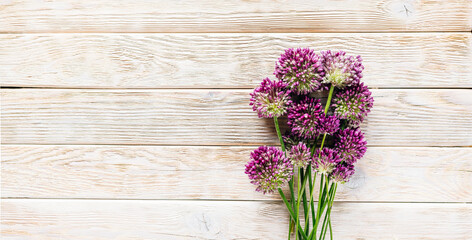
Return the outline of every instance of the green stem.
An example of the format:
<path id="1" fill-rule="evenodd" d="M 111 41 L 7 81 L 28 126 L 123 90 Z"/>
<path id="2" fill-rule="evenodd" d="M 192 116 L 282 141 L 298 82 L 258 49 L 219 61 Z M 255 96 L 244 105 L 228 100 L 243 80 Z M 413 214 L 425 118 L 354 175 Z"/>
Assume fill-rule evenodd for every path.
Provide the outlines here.
<path id="1" fill-rule="evenodd" d="M 321 215 L 322 215 L 324 211 L 324 207 L 327 205 L 329 205 L 330 200 L 329 196 L 332 190 L 327 187 L 329 186 L 328 180 L 328 176 L 326 174 L 325 181 L 325 188 L 324 188 L 326 191 L 327 189 L 326 195 L 323 196 L 326 198 L 326 201 L 324 201 L 322 210 L 320 217 L 320 221 L 321 219 Z M 323 235 L 324 230 L 326 221 L 326 213 L 323 220 L 323 223 L 321 227 L 320 238 L 318 239 L 322 240 L 321 239 Z"/>
<path id="2" fill-rule="evenodd" d="M 282 151 L 286 152 L 285 151 L 285 147 L 283 139 L 281 133 L 278 121 L 278 118 L 276 117 L 274 117 L 274 123 L 278 137 L 282 148 Z"/>
<path id="3" fill-rule="evenodd" d="M 312 239 L 313 234 L 315 240 L 317 237 L 317 229 L 319 225 L 321 218 L 323 212 L 327 204 L 326 197 L 327 199 L 328 190 L 329 192 L 327 185 L 329 179 L 327 175 L 323 174 L 320 183 L 320 191 L 318 203 L 318 207 L 316 216 L 316 220 L 313 228 L 309 236 L 309 239 Z"/>
<path id="4" fill-rule="evenodd" d="M 298 194 L 297 195 L 297 199 L 296 212 L 297 219 L 296 220 L 296 232 L 298 232 L 299 218 L 299 212 L 300 198 L 300 194 L 301 188 L 300 190 L 301 181 L 300 176 L 301 178 L 300 169 L 299 167 L 298 169 L 298 173 L 297 186 L 297 190 Z M 295 239 L 296 240 L 297 240 L 297 235 Z"/>
<path id="5" fill-rule="evenodd" d="M 308 178 L 304 178 L 302 184 L 301 181 L 302 181 L 301 174 L 302 169 L 300 168 L 298 168 L 298 193 L 297 198 L 296 213 L 296 219 L 297 223 L 296 227 L 300 226 L 299 221 L 299 216 L 300 218 L 299 212 L 301 196 L 305 193 L 306 183 Z"/>
<path id="6" fill-rule="evenodd" d="M 293 183 L 294 179 L 292 175 L 290 182 L 289 180 L 289 187 L 291 195 L 290 198 L 291 196 L 291 202 L 292 208 L 293 210 L 295 205 L 294 186 L 294 181 Z M 289 235 L 290 233 L 290 232 L 295 229 L 293 229 L 295 224 L 295 218 L 292 218 L 291 222 L 293 225 L 292 224 L 292 228 L 289 229 Z"/>
<path id="7" fill-rule="evenodd" d="M 306 217 L 307 216 L 309 215 L 308 212 L 307 197 L 306 185 L 302 194 L 303 208 L 304 212 L 305 220 L 307 220 Z M 308 174 L 308 170 L 307 168 L 305 172 L 302 167 L 301 171 L 302 175 L 302 180 L 303 178 L 305 182 L 307 178 L 308 180 L 307 172 Z M 305 228 L 306 230 L 306 227 Z"/>
<path id="8" fill-rule="evenodd" d="M 290 215 L 289 222 L 289 227 L 288 236 L 288 240 L 292 239 L 291 238 L 291 236 L 292 222 L 293 220 L 291 216 Z"/>
<path id="9" fill-rule="evenodd" d="M 282 135 L 281 134 L 280 128 L 277 117 L 274 117 L 274 124 L 276 129 L 277 135 L 279 139 L 281 146 L 283 152 L 285 152 L 285 146 Z M 294 191 L 293 176 L 292 176 L 289 182 L 289 186 L 290 190 L 292 207 L 293 209 L 295 202 Z M 296 220 L 294 219 L 290 219 L 289 226 L 289 230 L 288 239 L 290 240 L 292 227 L 292 221 Z"/>
<path id="10" fill-rule="evenodd" d="M 329 108 L 331 103 L 332 97 L 334 90 L 334 85 L 331 85 L 329 92 L 328 98 L 327 101 L 324 112 L 326 114 Z"/>
<path id="11" fill-rule="evenodd" d="M 335 183 L 333 183 L 331 188 L 330 191 L 330 200 L 328 204 L 328 208 L 327 211 L 323 225 L 322 230 L 324 229 L 324 233 L 322 234 L 322 238 L 320 238 L 320 240 L 322 239 L 324 240 L 328 229 L 328 225 L 331 226 L 331 222 L 330 215 L 332 207 L 334 200 L 335 195 L 337 188 L 337 184 Z M 332 240 L 332 230 L 330 226 L 330 237 Z M 327 221 L 326 229 L 325 226 L 324 226 Z"/>
<path id="12" fill-rule="evenodd" d="M 283 192 L 281 188 L 278 188 L 278 191 L 284 202 L 288 210 L 291 217 L 295 219 L 295 217 L 294 213 Z M 299 232 L 304 240 L 308 240 L 306 235 L 303 231 L 299 223 L 298 224 L 298 229 L 300 229 Z"/>
<path id="13" fill-rule="evenodd" d="M 325 133 L 323 136 L 323 137 L 320 148 L 320 156 L 321 154 L 321 150 L 323 149 L 326 137 L 327 134 Z"/>
<path id="14" fill-rule="evenodd" d="M 321 226 L 320 240 L 325 238 L 325 236 L 327 229 L 327 221 L 329 221 L 329 213 L 332 205 L 332 201 L 334 198 L 333 194 L 335 185 L 334 182 L 329 189 L 329 191 L 327 195 L 327 209 L 325 217 L 323 223 L 322 228 Z"/>
<path id="15" fill-rule="evenodd" d="M 316 215 L 316 220 L 313 227 L 312 232 L 314 232 L 315 240 L 316 238 L 317 233 L 316 233 L 320 218 L 321 207 L 322 201 L 321 203 L 322 198 L 323 186 L 324 186 L 323 181 L 324 183 L 324 178 L 320 178 L 320 190 L 319 194 L 318 205 Z"/>
<path id="16" fill-rule="evenodd" d="M 328 111 L 331 103 L 332 97 L 334 90 L 334 85 L 331 85 L 329 92 L 328 98 L 326 103 L 324 112 L 326 115 Z M 323 136 L 323 137 L 320 149 L 320 153 L 321 155 L 321 150 L 323 149 L 327 133 L 326 135 L 326 132 Z"/>
<path id="17" fill-rule="evenodd" d="M 315 173 L 313 180 L 313 182 L 310 182 L 310 203 L 308 212 L 311 208 L 312 220 L 312 226 L 314 226 L 316 218 L 314 203 L 313 199 L 313 195 L 316 182 L 316 177 L 317 175 Z M 309 231 L 309 227 L 307 227 L 307 232 Z"/>
<path id="18" fill-rule="evenodd" d="M 332 228 L 331 224 L 331 220 L 330 218 L 328 223 L 329 227 L 330 235 L 330 240 L 333 240 Z"/>
<path id="19" fill-rule="evenodd" d="M 313 203 L 312 199 L 313 193 L 313 189 L 314 187 L 312 186 L 313 182 L 312 178 L 312 174 L 311 170 L 312 170 L 311 164 L 309 164 L 307 168 L 308 181 L 309 187 L 309 195 L 308 208 L 306 212 L 305 210 L 305 231 L 309 233 L 309 229 L 310 225 L 309 226 L 310 217 L 309 219 L 310 211 L 311 207 Z M 313 217 L 314 215 L 314 211 L 312 211 Z"/>

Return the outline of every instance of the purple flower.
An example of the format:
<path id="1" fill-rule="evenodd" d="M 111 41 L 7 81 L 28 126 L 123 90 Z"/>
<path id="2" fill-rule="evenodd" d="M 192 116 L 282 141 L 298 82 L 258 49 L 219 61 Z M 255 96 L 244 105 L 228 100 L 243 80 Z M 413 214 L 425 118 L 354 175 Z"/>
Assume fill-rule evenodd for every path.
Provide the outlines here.
<path id="1" fill-rule="evenodd" d="M 320 119 L 320 131 L 319 129 L 320 134 L 330 134 L 330 135 L 338 131 L 339 129 L 340 123 L 339 119 L 335 116 L 325 116 L 325 117 Z"/>
<path id="2" fill-rule="evenodd" d="M 277 78 L 286 83 L 290 89 L 299 94 L 306 94 L 316 90 L 320 87 L 322 78 L 324 74 L 320 58 L 314 51 L 308 48 L 302 48 L 294 49 L 286 49 L 284 55 L 283 53 L 276 63 L 275 74 Z"/>
<path id="3" fill-rule="evenodd" d="M 319 99 L 309 98 L 311 97 L 306 97 L 298 103 L 291 105 L 288 110 L 288 118 L 287 123 L 291 128 L 292 132 L 300 137 L 308 139 L 312 139 L 319 135 L 321 130 L 320 126 L 321 122 L 325 117 L 323 108 Z"/>
<path id="4" fill-rule="evenodd" d="M 321 51 L 323 65 L 325 74 L 322 82 L 326 84 L 330 83 L 337 87 L 344 88 L 342 87 L 358 84 L 362 76 L 362 72 L 364 68 L 362 64 L 362 58 L 359 56 L 355 57 L 351 56 L 346 56 L 346 53 L 343 51 Z"/>
<path id="5" fill-rule="evenodd" d="M 358 159 L 362 158 L 366 151 L 366 145 L 367 143 L 361 130 L 358 128 L 352 129 L 348 128 L 344 130 L 340 130 L 335 136 L 335 143 L 334 148 L 339 154 L 343 161 L 349 164 L 354 164 Z"/>
<path id="6" fill-rule="evenodd" d="M 335 150 L 328 148 L 323 148 L 322 150 L 318 149 L 317 150 L 313 159 L 313 166 L 317 172 L 324 174 L 328 174 L 331 173 L 337 164 L 342 161 L 342 160 L 339 155 Z"/>
<path id="7" fill-rule="evenodd" d="M 266 118 L 277 117 L 281 116 L 285 114 L 288 106 L 291 102 L 289 95 L 290 91 L 286 90 L 286 84 L 280 81 L 272 81 L 267 78 L 261 82 L 261 85 L 256 88 L 253 93 L 250 93 L 251 96 L 250 103 L 253 107 L 253 110 L 257 112 L 260 118 Z"/>
<path id="8" fill-rule="evenodd" d="M 350 126 L 357 127 L 364 119 L 370 111 L 373 105 L 374 100 L 367 86 L 362 83 L 358 85 L 354 85 L 346 88 L 342 91 L 338 92 L 335 96 L 333 100 L 334 114 L 341 119 L 345 119 L 349 121 Z"/>
<path id="9" fill-rule="evenodd" d="M 348 182 L 351 176 L 355 173 L 354 166 L 350 164 L 344 163 L 340 163 L 342 164 L 338 164 L 335 169 L 331 172 L 330 177 L 333 181 L 339 183 L 343 183 Z"/>
<path id="10" fill-rule="evenodd" d="M 293 166 L 291 162 L 279 148 L 273 147 L 262 146 L 252 152 L 250 156 L 251 159 L 246 166 L 245 172 L 249 177 L 252 184 L 257 185 L 256 190 L 265 194 L 274 192 L 278 188 L 282 187 L 287 182 L 288 182 L 293 174 Z"/>
<path id="11" fill-rule="evenodd" d="M 324 110 L 319 99 L 305 97 L 304 99 L 297 103 L 291 105 L 288 109 L 288 119 L 287 124 L 290 126 L 293 133 L 298 136 L 305 139 L 313 139 L 317 136 L 324 133 L 331 134 L 335 132 L 339 129 L 339 120 L 334 116 L 327 116 L 324 114 Z"/>
<path id="12" fill-rule="evenodd" d="M 305 167 L 309 164 L 311 157 L 310 149 L 307 147 L 305 143 L 301 142 L 296 145 L 292 146 L 290 151 L 288 155 L 294 166 L 295 167 Z"/>

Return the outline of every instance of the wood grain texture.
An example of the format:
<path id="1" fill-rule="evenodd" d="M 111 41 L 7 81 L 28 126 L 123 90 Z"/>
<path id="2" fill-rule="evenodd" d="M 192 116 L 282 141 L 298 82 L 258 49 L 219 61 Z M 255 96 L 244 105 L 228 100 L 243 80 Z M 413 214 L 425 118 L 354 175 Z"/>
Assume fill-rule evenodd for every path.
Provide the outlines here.
<path id="1" fill-rule="evenodd" d="M 200 0 L 197 5 L 192 1 L 164 1 L 131 0 L 81 1 L 70 0 L 64 1 L 48 1 L 12 0 L 2 2 L 0 6 L 0 31 L 7 32 L 363 32 L 382 31 L 386 32 L 423 31 L 470 31 L 472 25 L 471 2 L 467 0 L 431 1 L 375 0 L 307 1 L 244 1 L 240 0 L 222 1 Z"/>
<path id="2" fill-rule="evenodd" d="M 282 203 L 226 201 L 148 201 L 132 200 L 115 201 L 101 200 L 2 200 L 2 239 L 204 239 L 286 239 L 288 216 Z M 335 203 L 332 213 L 334 235 L 336 239 L 447 239 L 468 240 L 472 232 L 470 221 L 472 214 L 472 204 L 419 204 L 399 203 L 393 204 L 371 203 Z"/>
<path id="3" fill-rule="evenodd" d="M 352 54 L 359 54 L 363 57 L 365 67 L 364 80 L 370 87 L 389 88 L 396 87 L 405 88 L 436 87 L 472 88 L 472 38 L 470 33 L 436 33 L 380 34 L 354 33 L 352 34 L 52 34 L 0 35 L 0 81 L 2 86 L 27 87 L 82 88 L 253 88 L 265 77 L 273 77 L 274 63 L 285 48 L 296 47 L 310 47 L 317 50 L 334 49 L 343 49 Z"/>
<path id="4" fill-rule="evenodd" d="M 249 105 L 249 90 L 77 90 L 47 89 L 2 89 L 2 143 L 7 144 L 129 144 L 188 145 L 253 145 L 274 144 L 278 143 L 271 119 L 259 119 Z M 472 145 L 471 125 L 472 107 L 471 90 L 380 90 L 372 90 L 376 105 L 362 126 L 370 145 L 385 146 L 467 146 Z"/>
<path id="5" fill-rule="evenodd" d="M 254 147 L 201 147 L 123 146 L 40 146 L 6 145 L 1 147 L 2 153 L 2 198 L 71 198 L 148 199 L 196 199 L 257 200 L 280 199 L 279 194 L 265 195 L 256 192 L 244 172 L 244 167 Z M 356 165 L 356 173 L 350 182 L 340 186 L 336 196 L 339 201 L 461 202 L 472 202 L 472 156 L 472 148 L 398 148 L 370 147 L 365 157 Z"/>

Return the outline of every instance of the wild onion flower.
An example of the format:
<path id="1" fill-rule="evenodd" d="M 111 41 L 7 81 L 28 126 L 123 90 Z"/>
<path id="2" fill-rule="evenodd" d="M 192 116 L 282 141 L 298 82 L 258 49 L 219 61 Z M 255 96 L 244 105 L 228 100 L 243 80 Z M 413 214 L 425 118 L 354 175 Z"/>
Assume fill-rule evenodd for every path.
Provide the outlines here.
<path id="1" fill-rule="evenodd" d="M 262 192 L 264 194 L 273 192 L 288 182 L 293 174 L 293 166 L 289 158 L 285 157 L 285 153 L 278 148 L 274 147 L 261 146 L 250 154 L 251 159 L 246 166 L 245 172 L 249 177 L 252 184 L 257 185 L 256 191 Z"/>
<path id="2" fill-rule="evenodd" d="M 348 182 L 351 176 L 355 173 L 354 166 L 350 164 L 346 163 L 343 162 L 343 163 L 338 164 L 335 169 L 331 172 L 330 177 L 334 182 L 339 183 L 343 183 Z"/>
<path id="3" fill-rule="evenodd" d="M 292 132 L 300 137 L 308 139 L 312 139 L 320 134 L 320 125 L 321 121 L 325 118 L 324 110 L 319 99 L 309 98 L 311 97 L 306 97 L 298 103 L 291 105 L 288 110 L 288 118 L 287 123 L 291 128 Z"/>
<path id="4" fill-rule="evenodd" d="M 290 160 L 291 160 L 294 167 L 305 167 L 310 163 L 311 157 L 310 149 L 307 147 L 305 143 L 301 142 L 296 145 L 292 146 L 288 155 Z"/>
<path id="5" fill-rule="evenodd" d="M 319 133 L 322 134 L 330 134 L 330 135 L 338 131 L 339 129 L 340 123 L 339 119 L 335 116 L 325 116 L 325 117 L 320 119 L 320 124 Z"/>
<path id="6" fill-rule="evenodd" d="M 331 84 L 337 87 L 342 88 L 348 86 L 355 85 L 359 83 L 362 76 L 362 72 L 364 68 L 362 64 L 362 58 L 359 56 L 355 57 L 351 56 L 346 56 L 346 53 L 343 51 L 332 51 L 328 50 L 326 51 L 322 51 L 321 53 L 324 71 L 325 74 L 322 82 L 326 84 Z"/>
<path id="7" fill-rule="evenodd" d="M 305 97 L 304 99 L 297 103 L 292 104 L 288 109 L 288 119 L 287 123 L 291 128 L 292 132 L 302 138 L 307 139 L 313 139 L 319 135 L 324 133 L 329 134 L 336 132 L 339 128 L 339 120 L 334 116 L 326 116 L 324 113 L 324 109 L 322 105 L 320 100 L 315 98 Z"/>
<path id="8" fill-rule="evenodd" d="M 318 149 L 315 153 L 313 160 L 313 166 L 317 172 L 324 174 L 328 174 L 331 173 L 337 164 L 342 161 L 342 160 L 339 155 L 335 150 L 328 148 L 323 148 L 322 150 Z"/>
<path id="9" fill-rule="evenodd" d="M 254 92 L 249 94 L 251 95 L 250 103 L 253 107 L 253 111 L 257 111 L 259 118 L 269 118 L 282 116 L 286 113 L 288 105 L 291 103 L 290 96 L 289 98 L 290 91 L 286 89 L 286 84 L 280 81 L 272 81 L 268 78 L 265 78 L 257 88 L 255 88 Z"/>
<path id="10" fill-rule="evenodd" d="M 343 161 L 349 164 L 354 164 L 358 159 L 362 158 L 366 151 L 366 145 L 367 143 L 361 130 L 358 128 L 352 129 L 348 128 L 344 130 L 341 130 L 335 134 L 335 143 L 334 148 L 339 154 Z"/>
<path id="11" fill-rule="evenodd" d="M 333 100 L 334 114 L 340 118 L 348 120 L 350 126 L 354 126 L 357 127 L 364 119 L 370 111 L 373 105 L 374 100 L 367 86 L 362 83 L 348 87 L 340 91 L 336 94 Z"/>
<path id="12" fill-rule="evenodd" d="M 316 90 L 320 87 L 322 78 L 324 74 L 322 64 L 319 56 L 312 50 L 308 48 L 291 49 L 286 49 L 276 63 L 275 71 L 274 73 L 278 79 L 288 84 L 289 89 L 290 89 L 298 94 L 306 94 Z"/>

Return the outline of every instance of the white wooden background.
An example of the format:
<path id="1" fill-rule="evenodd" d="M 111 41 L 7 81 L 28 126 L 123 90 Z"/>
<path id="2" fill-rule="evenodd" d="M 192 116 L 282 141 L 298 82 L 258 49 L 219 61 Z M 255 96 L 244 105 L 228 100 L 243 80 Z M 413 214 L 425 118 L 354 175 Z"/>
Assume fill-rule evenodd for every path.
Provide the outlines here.
<path id="1" fill-rule="evenodd" d="M 365 61 L 365 82 L 374 89 L 375 107 L 363 127 L 370 146 L 365 158 L 360 162 L 353 180 L 340 188 L 332 215 L 336 239 L 472 239 L 472 34 L 472 0 L 425 1 L 417 0 L 218 1 L 114 0 L 90 1 L 2 0 L 0 6 L 1 142 L 1 239 L 286 239 L 288 216 L 278 195 L 264 196 L 256 192 L 243 172 L 250 151 L 261 144 L 277 144 L 271 121 L 257 118 L 248 104 L 249 93 L 263 77 L 272 75 L 275 60 L 285 47 L 311 47 L 315 49 L 343 49 L 352 54 L 361 54 Z"/>

